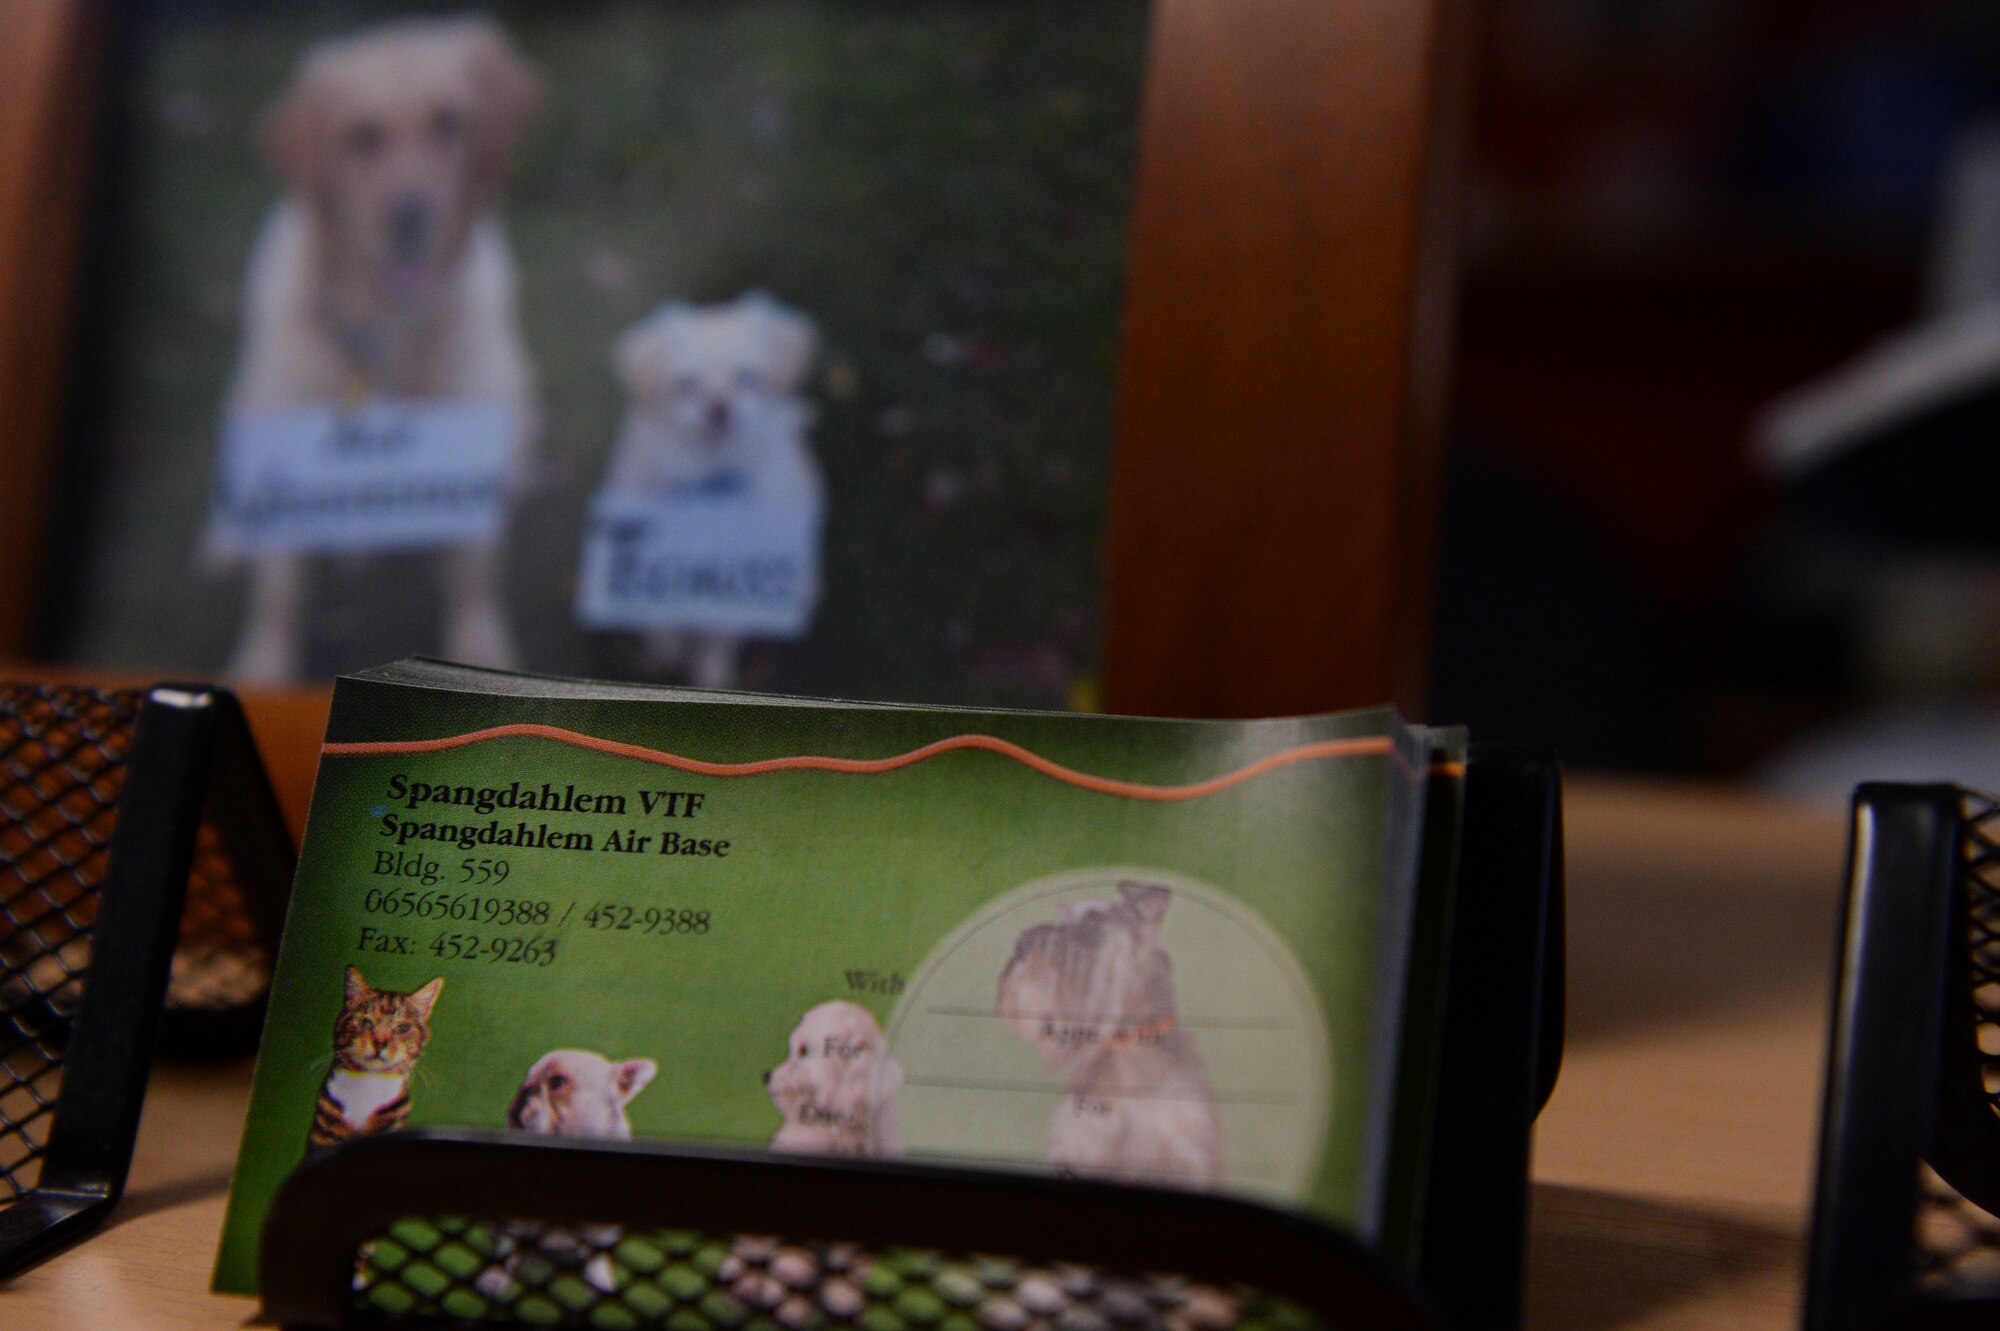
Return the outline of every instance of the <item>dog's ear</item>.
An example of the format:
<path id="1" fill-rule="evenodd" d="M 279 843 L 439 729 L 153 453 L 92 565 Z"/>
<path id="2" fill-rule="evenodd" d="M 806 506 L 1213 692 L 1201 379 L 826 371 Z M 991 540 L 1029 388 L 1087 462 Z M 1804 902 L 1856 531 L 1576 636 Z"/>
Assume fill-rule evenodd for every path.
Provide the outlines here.
<path id="1" fill-rule="evenodd" d="M 1140 921 L 1142 938 L 1148 943 L 1155 942 L 1160 934 L 1165 914 L 1171 899 L 1170 890 L 1157 885 L 1126 881 L 1117 885 L 1121 896 L 1136 912 Z"/>
<path id="2" fill-rule="evenodd" d="M 740 298 L 739 307 L 760 321 L 765 367 L 764 388 L 773 394 L 782 396 L 794 394 L 802 387 L 817 346 L 818 339 L 815 324 L 804 315 L 760 291 L 753 291 Z"/>
<path id="3" fill-rule="evenodd" d="M 495 190 L 505 178 L 520 135 L 543 101 L 543 82 L 496 24 L 480 16 L 462 20 L 472 84 L 478 99 L 474 144 L 477 171 L 483 186 Z"/>
<path id="4" fill-rule="evenodd" d="M 675 308 L 667 307 L 633 326 L 619 337 L 614 347 L 614 359 L 618 378 L 628 395 L 639 402 L 657 405 L 666 398 L 670 389 L 673 371 L 668 323 L 675 315 Z"/>
<path id="5" fill-rule="evenodd" d="M 261 128 L 261 146 L 266 159 L 291 188 L 306 196 L 318 195 L 323 189 L 333 95 L 329 81 L 319 72 L 318 63 L 311 55 L 301 62 L 289 88 L 267 112 Z"/>
<path id="6" fill-rule="evenodd" d="M 526 1126 L 524 1119 L 525 1109 L 531 1098 L 539 1091 L 541 1083 L 535 1072 L 541 1066 L 537 1064 L 517 1090 L 509 1105 L 506 1116 L 506 1122 L 510 1128 L 520 1129 Z"/>
<path id="7" fill-rule="evenodd" d="M 640 1058 L 627 1060 L 613 1065 L 613 1086 L 621 1104 L 627 1103 L 655 1077 L 658 1065 L 653 1060 Z"/>

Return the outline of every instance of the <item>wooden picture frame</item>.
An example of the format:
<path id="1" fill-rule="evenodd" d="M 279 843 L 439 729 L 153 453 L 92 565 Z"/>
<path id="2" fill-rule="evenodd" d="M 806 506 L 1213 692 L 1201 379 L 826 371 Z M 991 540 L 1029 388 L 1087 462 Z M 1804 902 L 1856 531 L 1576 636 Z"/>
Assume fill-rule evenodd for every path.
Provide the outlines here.
<path id="1" fill-rule="evenodd" d="M 1447 0 L 1162 0 L 1157 6 L 1135 202 L 1106 565 L 1105 702 L 1114 711 L 1201 716 L 1280 715 L 1393 701 L 1420 715 L 1453 277 L 1447 201 L 1466 39 L 1464 8 Z"/>
<path id="2" fill-rule="evenodd" d="M 1179 715 L 1272 714 L 1366 704 L 1392 698 L 1413 709 L 1421 697 L 1451 284 L 1446 210 L 1441 205 L 1464 6 L 1449 0 L 1157 0 L 1134 207 L 1105 566 L 1104 703 L 1113 710 Z M 39 601 L 87 192 L 97 8 L 90 0 L 23 0 L 0 10 L 0 402 L 0 658 L 33 658 L 46 609 Z"/>
<path id="3" fill-rule="evenodd" d="M 39 591 L 48 539 L 49 507 L 67 398 L 66 361 L 77 326 L 77 275 L 85 242 L 85 215 L 93 130 L 96 12 L 88 0 L 23 0 L 0 9 L 0 404 L 0 576 L 0 660 L 35 653 L 43 611 Z"/>

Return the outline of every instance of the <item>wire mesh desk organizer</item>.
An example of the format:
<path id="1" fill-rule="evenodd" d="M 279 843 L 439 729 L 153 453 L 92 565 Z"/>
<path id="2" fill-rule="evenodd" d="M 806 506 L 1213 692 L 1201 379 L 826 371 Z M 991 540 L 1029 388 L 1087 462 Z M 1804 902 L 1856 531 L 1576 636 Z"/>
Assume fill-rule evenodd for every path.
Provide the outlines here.
<path id="1" fill-rule="evenodd" d="M 1865 1328 L 2000 1325 L 2000 807 L 1991 796 L 1947 785 L 1873 784 L 1856 791 L 1849 889 L 1825 1104 L 1804 1324 L 1808 1331 L 1861 1331 Z"/>
<path id="2" fill-rule="evenodd" d="M 239 708 L 226 692 L 196 688 L 115 691 L 0 682 L 0 1278 L 20 1270 L 88 1231 L 106 1215 L 123 1187 L 157 1028 L 173 1044 L 204 1052 L 245 1051 L 253 1044 L 292 866 L 292 848 Z"/>
<path id="3" fill-rule="evenodd" d="M 1312 1326 L 1500 1331 L 1519 1325 L 1530 1130 L 1559 1068 L 1562 1020 L 1560 798 L 1554 763 L 1532 754 L 1476 748 L 1468 765 L 1441 1060 L 1433 1085 L 1428 1182 L 1415 1202 L 1415 1253 L 1396 1261 L 1339 1230 L 1290 1211 L 1218 1194 L 950 1166 L 426 1128 L 358 1138 L 309 1158 L 280 1189 L 263 1229 L 259 1281 L 265 1317 L 293 1326 L 551 1325 L 695 1331 L 1127 1331 L 1304 1331 Z"/>

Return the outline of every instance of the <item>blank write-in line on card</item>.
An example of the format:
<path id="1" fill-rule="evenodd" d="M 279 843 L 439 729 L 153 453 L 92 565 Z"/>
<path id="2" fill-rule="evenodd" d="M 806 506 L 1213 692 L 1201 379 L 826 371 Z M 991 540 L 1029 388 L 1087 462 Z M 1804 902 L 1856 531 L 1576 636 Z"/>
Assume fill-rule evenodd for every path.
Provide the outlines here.
<path id="1" fill-rule="evenodd" d="M 1003 1014 L 989 1008 L 930 1006 L 923 1009 L 927 1015 L 1000 1019 L 1006 1016 L 1035 1021 L 1054 1021 L 1077 1025 L 1088 1024 L 1117 1025 L 1121 1018 L 1049 1012 L 1026 1012 Z M 1184 1029 L 1251 1030 L 1285 1031 L 1292 1029 L 1292 1023 L 1283 1017 L 1176 1017 L 1173 1024 Z"/>
<path id="2" fill-rule="evenodd" d="M 1062 1086 L 1039 1082 L 1024 1082 L 970 1078 L 910 1077 L 906 1075 L 903 1086 L 951 1090 L 1012 1092 L 1030 1094 L 1063 1095 L 1068 1093 Z M 1286 1106 L 1298 1103 L 1297 1097 L 1284 1093 L 1253 1092 L 1233 1094 L 1217 1089 L 1212 1096 L 1213 1102 L 1222 1105 L 1265 1106 Z M 1125 1091 L 1102 1091 L 1092 1093 L 1092 1098 L 1110 1101 L 1201 1101 L 1212 1097 L 1184 1093 Z"/>

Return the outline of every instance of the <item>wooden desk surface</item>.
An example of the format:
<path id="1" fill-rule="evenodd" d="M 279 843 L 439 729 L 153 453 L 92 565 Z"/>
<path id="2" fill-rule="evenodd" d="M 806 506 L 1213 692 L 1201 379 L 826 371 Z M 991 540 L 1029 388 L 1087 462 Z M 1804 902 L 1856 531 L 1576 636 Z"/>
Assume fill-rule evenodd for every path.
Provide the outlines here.
<path id="1" fill-rule="evenodd" d="M 1715 792 L 1572 781 L 1567 809 L 1570 876 L 1570 1034 L 1562 1079 L 1538 1130 L 1527 1325 L 1537 1331 L 1606 1331 L 1610 1328 L 1780 1328 L 1795 1324 L 1803 1224 L 1810 1193 L 1845 821 Z M 163 1066 L 156 1074 L 126 1199 L 104 1232 L 0 1289 L 0 1324 L 12 1329 L 237 1326 L 255 1317 L 252 1301 L 208 1296 L 206 1286 L 248 1085 L 248 1062 L 214 1067 Z"/>

